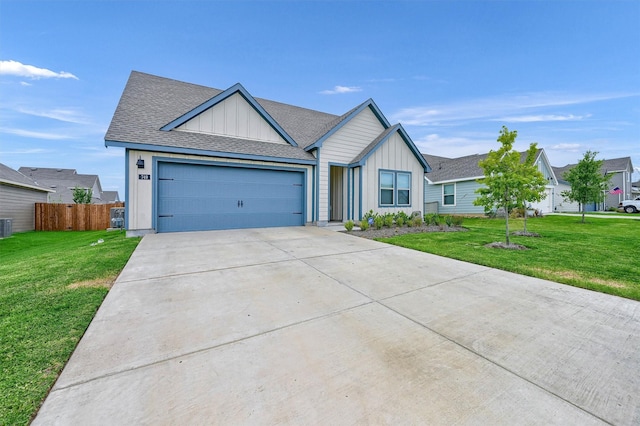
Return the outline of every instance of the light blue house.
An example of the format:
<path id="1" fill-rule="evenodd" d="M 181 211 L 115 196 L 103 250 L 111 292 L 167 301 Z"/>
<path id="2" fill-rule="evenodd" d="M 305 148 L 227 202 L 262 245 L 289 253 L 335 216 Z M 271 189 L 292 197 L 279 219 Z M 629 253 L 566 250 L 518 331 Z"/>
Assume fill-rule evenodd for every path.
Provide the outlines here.
<path id="1" fill-rule="evenodd" d="M 478 195 L 475 191 L 482 185 L 476 181 L 484 177 L 483 171 L 477 163 L 487 157 L 487 154 L 477 154 L 456 158 L 449 158 L 431 155 L 423 154 L 425 159 L 431 167 L 431 171 L 425 174 L 425 212 L 436 212 L 440 214 L 484 214 L 484 207 L 472 204 Z M 554 212 L 554 197 L 555 189 L 558 183 L 552 168 L 543 149 L 539 149 L 535 161 L 538 168 L 548 181 L 545 193 L 545 198 L 541 201 L 530 205 L 532 209 L 538 210 L 544 213 Z M 522 160 L 526 159 L 526 152 L 522 152 Z"/>

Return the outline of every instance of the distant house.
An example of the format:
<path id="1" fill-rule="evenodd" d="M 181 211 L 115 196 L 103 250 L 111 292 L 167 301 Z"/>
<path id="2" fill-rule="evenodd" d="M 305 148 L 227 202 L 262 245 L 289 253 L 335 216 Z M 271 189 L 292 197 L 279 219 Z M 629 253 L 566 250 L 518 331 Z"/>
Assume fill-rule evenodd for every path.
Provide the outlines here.
<path id="1" fill-rule="evenodd" d="M 223 90 L 173 80 L 133 71 L 130 76 L 105 137 L 105 146 L 125 148 L 126 224 L 129 236 L 149 233 L 260 227 L 316 225 L 360 219 L 369 210 L 385 213 L 422 211 L 424 174 L 430 168 L 402 126 L 390 123 L 372 99 L 366 100 L 340 116 L 255 97 L 239 83 Z"/>
<path id="2" fill-rule="evenodd" d="M 35 230 L 35 203 L 42 202 L 47 202 L 48 194 L 52 192 L 51 189 L 41 186 L 25 175 L 0 163 L 0 218 L 7 218 L 12 219 L 12 232 L 21 232 Z"/>
<path id="3" fill-rule="evenodd" d="M 600 211 L 609 209 L 611 207 L 618 207 L 621 201 L 633 198 L 633 188 L 632 179 L 633 167 L 630 156 L 620 158 L 604 160 L 600 170 L 602 174 L 612 175 L 604 202 L 600 203 L 590 203 L 585 206 L 585 211 Z M 561 195 L 561 192 L 570 189 L 570 184 L 564 180 L 564 174 L 578 164 L 570 164 L 563 167 L 553 167 L 554 171 L 560 182 L 556 197 L 556 201 L 557 211 L 579 211 L 579 207 L 578 203 L 572 203 L 565 201 Z"/>
<path id="4" fill-rule="evenodd" d="M 476 181 L 484 177 L 484 173 L 478 162 L 486 158 L 488 154 L 478 154 L 456 158 L 449 158 L 423 154 L 424 158 L 431 167 L 431 171 L 425 174 L 425 212 L 437 212 L 441 214 L 484 214 L 484 207 L 472 204 L 478 195 L 474 192 L 483 185 Z M 542 201 L 530 204 L 531 208 L 547 213 L 554 211 L 554 193 L 557 181 L 546 155 L 543 149 L 538 149 L 535 164 L 549 182 L 545 189 L 546 196 Z M 522 152 L 522 160 L 526 159 L 526 152 Z"/>
<path id="5" fill-rule="evenodd" d="M 83 188 L 85 191 L 92 190 L 92 204 L 105 204 L 120 200 L 117 191 L 102 191 L 100 180 L 98 175 L 78 174 L 75 169 L 48 168 L 30 167 L 20 167 L 19 171 L 42 186 L 54 191 L 50 193 L 47 202 L 52 203 L 56 203 L 73 204 L 73 192 L 74 188 Z"/>

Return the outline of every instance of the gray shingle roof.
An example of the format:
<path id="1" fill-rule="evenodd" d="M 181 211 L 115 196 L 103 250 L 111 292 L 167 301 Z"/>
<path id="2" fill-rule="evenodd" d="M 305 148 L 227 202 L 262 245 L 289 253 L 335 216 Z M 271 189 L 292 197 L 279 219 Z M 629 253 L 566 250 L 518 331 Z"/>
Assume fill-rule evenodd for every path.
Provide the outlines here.
<path id="1" fill-rule="evenodd" d="M 452 159 L 424 154 L 423 156 L 431 167 L 431 171 L 425 175 L 432 182 L 436 182 L 468 179 L 483 176 L 484 172 L 478 165 L 479 160 L 486 158 L 487 154 L 480 155 L 476 154 Z"/>
<path id="2" fill-rule="evenodd" d="M 467 180 L 484 176 L 484 170 L 478 165 L 479 161 L 486 159 L 488 153 L 483 154 L 477 154 L 456 158 L 449 158 L 425 154 L 423 156 L 431 167 L 431 171 L 424 175 L 432 182 L 441 182 L 448 181 Z M 527 151 L 521 152 L 521 162 L 526 159 Z M 542 150 L 538 149 L 536 157 L 540 156 Z"/>
<path id="3" fill-rule="evenodd" d="M 48 189 L 41 185 L 40 185 L 32 179 L 22 173 L 11 168 L 5 165 L 0 163 L 0 181 L 13 184 L 20 186 L 27 186 L 33 188 L 39 189 L 43 191 L 48 191 Z"/>
<path id="4" fill-rule="evenodd" d="M 161 131 L 160 128 L 197 107 L 222 92 L 221 90 L 192 84 L 133 71 L 130 76 L 105 137 L 108 142 L 139 144 L 185 150 L 196 150 L 312 161 L 316 158 L 311 154 L 301 149 L 311 144 L 321 135 L 327 124 L 337 120 L 338 116 L 258 98 L 255 99 L 275 121 L 295 140 L 299 147 L 289 145 L 255 141 L 216 135 L 175 131 Z"/>
<path id="5" fill-rule="evenodd" d="M 75 169 L 40 168 L 38 167 L 20 167 L 19 172 L 36 182 L 41 186 L 56 192 L 49 196 L 50 201 L 64 203 L 73 203 L 73 188 L 77 187 L 94 189 L 95 185 L 99 192 L 93 194 L 93 203 L 101 203 L 102 193 L 102 189 L 98 175 L 82 174 L 78 174 Z"/>
<path id="6" fill-rule="evenodd" d="M 622 158 L 609 159 L 605 159 L 600 169 L 601 173 L 614 173 L 624 171 L 632 168 L 631 159 L 630 157 L 620 157 Z M 562 167 L 552 167 L 554 172 L 559 180 L 565 182 L 563 175 L 578 164 L 569 164 Z"/>

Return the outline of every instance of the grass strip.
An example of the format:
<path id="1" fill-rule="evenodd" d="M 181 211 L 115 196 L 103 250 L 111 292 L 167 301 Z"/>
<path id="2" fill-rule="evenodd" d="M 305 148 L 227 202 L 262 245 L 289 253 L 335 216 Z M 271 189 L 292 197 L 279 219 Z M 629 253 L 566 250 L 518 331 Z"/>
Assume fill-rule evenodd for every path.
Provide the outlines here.
<path id="1" fill-rule="evenodd" d="M 11 238 L 0 239 L 0 424 L 28 424 L 47 394 L 96 312 L 108 291 L 139 242 L 139 238 L 126 238 L 123 232 L 88 231 L 84 232 L 30 232 L 14 234 Z"/>
<path id="2" fill-rule="evenodd" d="M 528 250 L 507 250 L 484 247 L 488 243 L 505 241 L 505 219 L 466 218 L 463 225 L 470 232 L 454 232 L 407 234 L 378 240 L 395 245 L 504 270 L 632 299 L 640 301 L 640 220 L 602 218 L 588 218 L 587 223 L 582 224 L 579 217 L 563 216 L 549 216 L 541 218 L 530 218 L 527 223 L 528 231 L 538 233 L 540 238 L 512 236 L 510 242 L 526 246 Z M 511 232 L 523 229 L 522 218 L 510 221 Z"/>

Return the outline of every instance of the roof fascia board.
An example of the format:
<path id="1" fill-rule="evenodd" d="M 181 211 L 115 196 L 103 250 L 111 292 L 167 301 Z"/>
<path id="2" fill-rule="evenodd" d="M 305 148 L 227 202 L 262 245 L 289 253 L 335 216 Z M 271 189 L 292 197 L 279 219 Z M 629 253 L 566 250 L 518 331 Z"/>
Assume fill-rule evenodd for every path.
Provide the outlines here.
<path id="1" fill-rule="evenodd" d="M 246 160 L 267 161 L 272 162 L 311 165 L 316 165 L 316 159 L 307 160 L 281 157 L 266 156 L 237 153 L 232 153 L 219 151 L 201 150 L 189 148 L 182 148 L 167 146 L 153 145 L 132 143 L 109 140 L 105 140 L 105 146 L 123 147 L 128 149 L 153 152 L 158 152 L 182 154 L 204 156 L 226 158 Z"/>
<path id="2" fill-rule="evenodd" d="M 351 164 L 352 167 L 365 165 L 368 158 L 371 155 L 383 144 L 395 133 L 398 132 L 405 143 L 410 149 L 416 158 L 423 167 L 425 173 L 431 171 L 431 167 L 430 167 L 409 136 L 404 129 L 401 124 L 397 124 L 392 127 L 396 128 L 389 132 L 388 135 L 381 139 L 362 159 L 357 162 Z"/>
<path id="3" fill-rule="evenodd" d="M 44 192 L 56 192 L 53 190 L 49 189 L 32 185 L 22 183 L 9 180 L 1 179 L 0 178 L 0 183 L 12 186 L 27 188 L 36 190 Z"/>
<path id="4" fill-rule="evenodd" d="M 291 145 L 297 147 L 298 145 L 293 139 L 271 116 L 240 83 L 239 82 L 193 109 L 160 128 L 163 131 L 170 131 L 181 125 L 208 109 L 237 93 L 241 95 L 256 111 L 260 115 Z"/>
<path id="5" fill-rule="evenodd" d="M 476 180 L 485 178 L 485 176 L 476 176 L 474 177 L 466 177 L 462 178 L 445 180 L 439 181 L 432 181 L 427 178 L 433 184 L 443 184 L 460 182 L 471 181 L 476 181 Z"/>
<path id="6" fill-rule="evenodd" d="M 370 98 L 353 111 L 351 114 L 322 136 L 322 137 L 312 144 L 305 148 L 306 152 L 316 148 L 320 148 L 325 141 L 339 130 L 365 109 L 370 108 L 376 117 L 378 119 L 385 129 L 391 127 L 390 123 L 382 113 L 373 100 Z"/>

